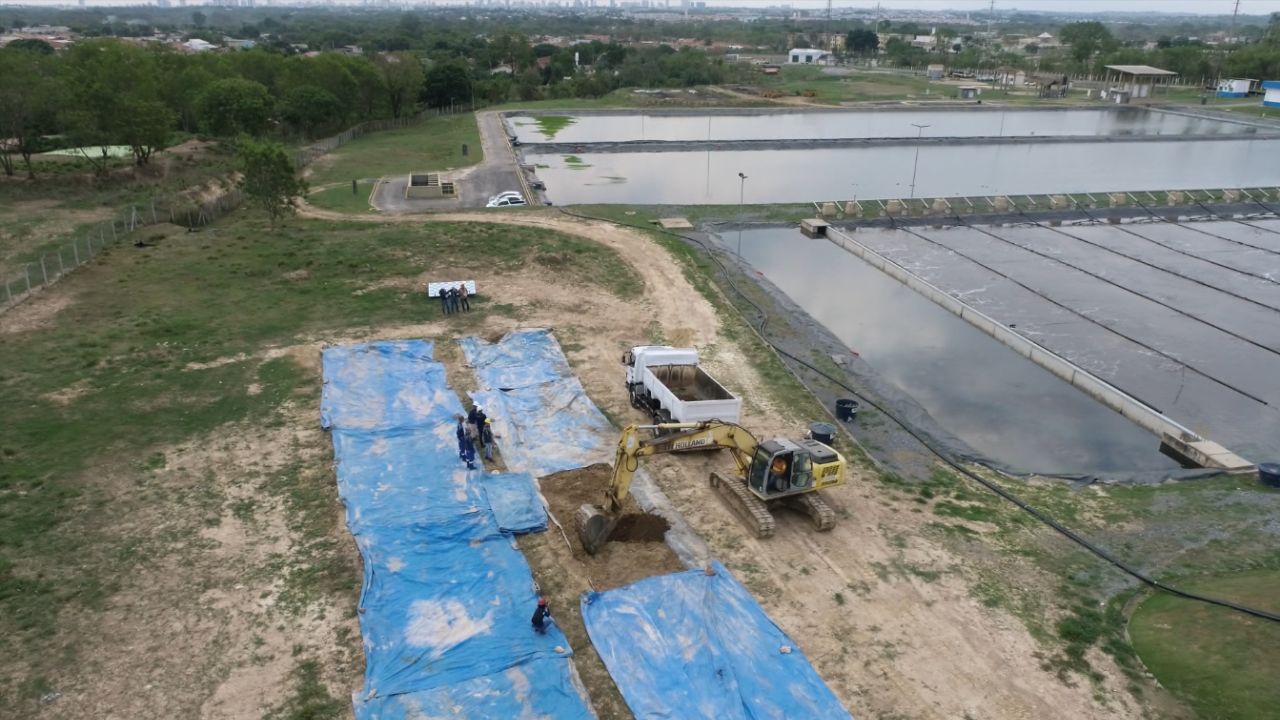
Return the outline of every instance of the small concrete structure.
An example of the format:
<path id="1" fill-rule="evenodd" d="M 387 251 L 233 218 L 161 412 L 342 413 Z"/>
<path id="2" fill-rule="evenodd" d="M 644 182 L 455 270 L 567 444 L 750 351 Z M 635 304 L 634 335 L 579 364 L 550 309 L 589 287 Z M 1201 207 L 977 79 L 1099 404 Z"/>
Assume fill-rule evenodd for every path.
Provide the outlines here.
<path id="1" fill-rule="evenodd" d="M 832 64 L 832 55 L 824 50 L 809 48 L 795 48 L 788 51 L 788 64 L 797 64 L 828 65 Z"/>
<path id="2" fill-rule="evenodd" d="M 1246 98 L 1255 88 L 1257 79 L 1237 78 L 1228 78 L 1220 80 L 1217 88 L 1216 97 L 1223 98 Z"/>
<path id="3" fill-rule="evenodd" d="M 816 218 L 801 220 L 800 230 L 805 236 L 811 238 L 825 237 L 830 224 L 822 219 Z"/>
<path id="4" fill-rule="evenodd" d="M 1161 436 L 1161 451 L 1172 454 L 1189 464 L 1204 468 L 1219 469 L 1231 474 L 1241 474 L 1253 472 L 1255 468 L 1254 464 L 1227 449 L 1217 442 L 1201 438 L 1191 433 L 1182 433 L 1177 435 L 1166 433 Z"/>
<path id="5" fill-rule="evenodd" d="M 945 199 L 937 197 L 929 207 L 928 213 L 935 215 L 946 215 L 951 213 L 952 208 L 950 203 Z"/>
<path id="6" fill-rule="evenodd" d="M 1071 203 L 1069 199 L 1066 195 L 1059 194 L 1050 196 L 1050 205 L 1052 209 L 1057 210 L 1067 209 Z"/>
<path id="7" fill-rule="evenodd" d="M 1146 98 L 1152 96 L 1156 87 L 1163 85 L 1167 87 L 1178 74 L 1174 72 L 1145 65 L 1106 65 L 1106 82 L 1112 93 L 1121 92 L 1128 93 L 1129 98 Z"/>
<path id="8" fill-rule="evenodd" d="M 406 190 L 406 198 L 452 198 L 457 196 L 456 185 L 452 182 L 446 181 L 442 182 L 439 175 L 434 173 L 415 173 L 410 175 Z"/>
<path id="9" fill-rule="evenodd" d="M 1263 107 L 1280 108 L 1280 81 L 1272 80 L 1262 82 L 1260 87 L 1264 90 L 1263 103 Z"/>
<path id="10" fill-rule="evenodd" d="M 927 66 L 926 72 L 928 80 L 940 80 L 944 78 L 945 74 L 945 66 L 941 64 L 931 64 Z"/>
<path id="11" fill-rule="evenodd" d="M 975 86 L 961 86 L 958 90 L 960 100 L 961 99 L 976 99 L 979 93 L 979 88 Z"/>
<path id="12" fill-rule="evenodd" d="M 860 203 L 856 201 L 850 201 L 845 203 L 844 208 L 844 215 L 851 217 L 861 217 L 863 214 L 863 209 Z"/>
<path id="13" fill-rule="evenodd" d="M 678 217 L 676 218 L 663 218 L 656 221 L 663 230 L 674 230 L 693 229 L 693 226 L 687 218 Z"/>
<path id="14" fill-rule="evenodd" d="M 826 202 L 822 204 L 821 213 L 823 217 L 834 217 L 837 213 L 837 205 L 833 202 Z"/>
<path id="15" fill-rule="evenodd" d="M 1223 191 L 1223 203 L 1236 203 L 1240 201 L 1241 191 L 1237 189 L 1227 189 Z"/>
<path id="16" fill-rule="evenodd" d="M 1117 207 L 1126 206 L 1128 199 L 1127 194 L 1122 192 L 1115 192 L 1108 195 L 1111 207 Z"/>
<path id="17" fill-rule="evenodd" d="M 1182 205 L 1185 201 L 1185 195 L 1183 191 L 1175 190 L 1167 192 L 1167 204 L 1171 206 Z"/>

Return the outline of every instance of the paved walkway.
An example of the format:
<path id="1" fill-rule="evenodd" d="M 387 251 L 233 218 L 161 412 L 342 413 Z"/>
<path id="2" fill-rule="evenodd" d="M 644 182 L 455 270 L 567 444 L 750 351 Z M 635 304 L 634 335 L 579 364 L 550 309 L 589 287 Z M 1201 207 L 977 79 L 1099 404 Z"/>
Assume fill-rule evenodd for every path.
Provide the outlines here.
<path id="1" fill-rule="evenodd" d="M 481 112 L 476 114 L 484 159 L 479 164 L 455 172 L 441 173 L 442 180 L 452 180 L 459 184 L 461 199 L 429 199 L 407 198 L 405 193 L 408 180 L 406 175 L 389 176 L 381 180 L 374 193 L 372 202 L 375 208 L 384 213 L 408 213 L 435 210 L 449 210 L 484 208 L 489 198 L 501 192 L 513 190 L 526 194 L 526 189 L 520 181 L 517 160 L 508 141 L 501 115 L 496 112 Z"/>

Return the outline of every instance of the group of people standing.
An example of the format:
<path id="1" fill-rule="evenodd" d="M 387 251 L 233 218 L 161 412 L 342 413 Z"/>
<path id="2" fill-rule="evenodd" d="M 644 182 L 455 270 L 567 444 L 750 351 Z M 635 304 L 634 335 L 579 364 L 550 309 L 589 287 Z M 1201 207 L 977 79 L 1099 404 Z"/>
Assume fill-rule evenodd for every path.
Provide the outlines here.
<path id="1" fill-rule="evenodd" d="M 468 469 L 475 469 L 475 461 L 478 450 L 483 453 L 484 460 L 489 461 L 493 460 L 494 441 L 492 431 L 492 422 L 484 412 L 481 406 L 477 405 L 471 409 L 466 417 L 459 414 L 456 418 L 457 423 L 456 432 L 459 448 L 460 459 L 466 463 Z"/>
<path id="2" fill-rule="evenodd" d="M 441 303 L 441 307 L 444 314 L 450 314 L 470 310 L 468 289 L 463 282 L 454 287 L 441 288 L 438 293 Z"/>

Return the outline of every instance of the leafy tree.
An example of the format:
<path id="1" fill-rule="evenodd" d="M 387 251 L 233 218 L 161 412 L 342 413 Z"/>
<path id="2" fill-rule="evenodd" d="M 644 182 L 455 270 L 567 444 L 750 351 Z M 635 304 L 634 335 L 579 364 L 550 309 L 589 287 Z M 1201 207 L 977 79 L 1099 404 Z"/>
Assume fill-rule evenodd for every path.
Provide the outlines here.
<path id="1" fill-rule="evenodd" d="M 1229 77 L 1270 78 L 1280 77 L 1280 48 L 1265 44 L 1254 44 L 1239 48 L 1228 56 L 1225 63 L 1224 74 Z"/>
<path id="2" fill-rule="evenodd" d="M 422 97 L 427 106 L 438 108 L 469 100 L 471 92 L 471 80 L 470 73 L 465 61 L 457 58 L 447 61 L 436 63 L 426 73 Z"/>
<path id="3" fill-rule="evenodd" d="M 358 111 L 362 120 L 371 119 L 386 96 L 387 90 L 383 74 L 375 64 L 365 57 L 343 56 L 347 70 L 356 84 L 357 92 L 353 99 L 358 99 Z"/>
<path id="4" fill-rule="evenodd" d="M 243 133 L 259 137 L 266 131 L 274 109 L 274 101 L 267 89 L 259 83 L 238 78 L 228 78 L 212 82 L 200 95 L 197 104 L 201 128 L 210 134 L 221 137 L 232 137 Z"/>
<path id="5" fill-rule="evenodd" d="M 398 118 L 411 111 L 417 97 L 422 90 L 425 77 L 420 60 L 411 53 L 401 52 L 377 56 L 375 62 L 382 77 L 388 103 L 393 117 Z"/>
<path id="6" fill-rule="evenodd" d="M 57 96 L 60 88 L 55 73 L 55 58 L 38 51 L 26 49 L 14 49 L 12 45 L 0 51 L 0 138 L 6 138 L 8 142 L 0 142 L 0 166 L 8 177 L 14 174 L 13 152 L 21 156 L 29 179 L 36 178 L 30 156 L 38 151 L 41 137 L 53 128 L 57 105 Z"/>
<path id="7" fill-rule="evenodd" d="M 1272 45 L 1280 45 L 1280 12 L 1271 13 L 1270 20 L 1263 36 L 1265 42 Z"/>
<path id="8" fill-rule="evenodd" d="M 199 11 L 195 11 L 192 15 L 193 24 L 198 28 L 203 28 L 207 21 L 207 16 L 203 13 Z"/>
<path id="9" fill-rule="evenodd" d="M 289 156 L 283 145 L 273 142 L 261 142 L 242 137 L 237 152 L 243 176 L 239 185 L 252 204 L 267 213 L 273 230 L 280 218 L 297 211 L 293 200 L 307 192 L 307 185 L 296 173 Z"/>
<path id="10" fill-rule="evenodd" d="M 864 55 L 874 54 L 879 48 L 879 38 L 876 32 L 869 29 L 859 28 L 849 32 L 846 37 L 846 50 L 849 52 Z"/>
<path id="11" fill-rule="evenodd" d="M 1071 46 L 1071 55 L 1077 62 L 1084 63 L 1100 52 L 1108 52 L 1116 47 L 1116 42 L 1110 31 L 1099 21 L 1087 21 L 1067 24 L 1061 27 L 1059 33 L 1061 40 Z"/>
<path id="12" fill-rule="evenodd" d="M 281 113 L 284 120 L 297 131 L 309 137 L 315 137 L 327 130 L 340 126 L 344 112 L 343 107 L 337 98 L 327 91 L 310 85 L 306 85 L 293 88 L 287 91 L 283 100 Z"/>
<path id="13" fill-rule="evenodd" d="M 93 40 L 75 44 L 65 55 L 64 76 L 70 99 L 66 116 L 71 136 L 82 146 L 129 145 L 134 156 L 135 165 L 146 165 L 155 150 L 165 146 L 174 123 L 174 115 L 160 97 L 155 64 L 151 53 L 138 47 L 113 40 Z M 99 173 L 106 173 L 105 157 L 94 163 Z"/>
<path id="14" fill-rule="evenodd" d="M 12 41 L 4 47 L 9 49 L 18 50 L 25 50 L 50 55 L 54 54 L 55 50 L 50 44 L 42 40 L 35 38 L 21 38 Z"/>

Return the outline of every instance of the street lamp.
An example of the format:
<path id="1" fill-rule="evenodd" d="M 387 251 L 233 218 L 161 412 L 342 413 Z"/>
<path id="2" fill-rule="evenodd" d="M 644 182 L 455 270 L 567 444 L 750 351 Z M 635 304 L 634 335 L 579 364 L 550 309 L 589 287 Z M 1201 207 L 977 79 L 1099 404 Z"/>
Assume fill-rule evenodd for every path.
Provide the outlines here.
<path id="1" fill-rule="evenodd" d="M 920 141 L 922 137 L 924 129 L 931 127 L 929 124 L 921 124 L 911 123 L 912 126 L 918 128 L 918 141 L 915 150 L 913 165 L 913 173 L 910 188 L 910 199 L 914 199 L 918 166 L 918 161 L 920 149 Z"/>
<path id="2" fill-rule="evenodd" d="M 741 252 L 742 230 L 741 224 L 743 217 L 743 205 L 745 189 L 745 180 L 749 177 L 739 171 L 740 185 L 739 216 L 739 226 L 737 242 L 737 254 L 741 259 Z"/>

